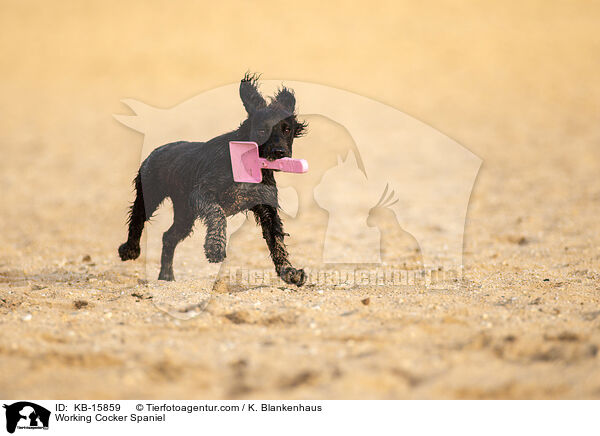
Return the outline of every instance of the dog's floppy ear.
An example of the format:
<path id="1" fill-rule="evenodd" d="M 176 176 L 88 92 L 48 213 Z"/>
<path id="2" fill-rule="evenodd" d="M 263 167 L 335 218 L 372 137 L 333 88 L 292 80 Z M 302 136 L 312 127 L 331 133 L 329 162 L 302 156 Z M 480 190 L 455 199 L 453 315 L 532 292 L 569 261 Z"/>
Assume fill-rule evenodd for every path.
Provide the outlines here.
<path id="1" fill-rule="evenodd" d="M 285 87 L 281 87 L 283 88 L 279 89 L 274 98 L 274 102 L 275 102 L 291 113 L 294 113 L 295 109 L 295 105 L 296 101 L 293 90 L 291 90 Z"/>
<path id="2" fill-rule="evenodd" d="M 257 84 L 260 76 L 247 72 L 242 80 L 240 84 L 240 96 L 246 110 L 249 115 L 254 113 L 260 109 L 266 107 L 266 101 L 259 92 Z"/>

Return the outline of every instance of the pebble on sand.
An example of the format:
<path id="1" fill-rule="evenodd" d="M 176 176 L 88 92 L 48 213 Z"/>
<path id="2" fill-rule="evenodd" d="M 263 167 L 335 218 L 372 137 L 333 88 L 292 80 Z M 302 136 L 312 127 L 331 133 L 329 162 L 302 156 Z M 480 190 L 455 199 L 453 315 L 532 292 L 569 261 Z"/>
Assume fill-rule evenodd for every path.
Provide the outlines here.
<path id="1" fill-rule="evenodd" d="M 75 309 L 80 309 L 86 306 L 88 306 L 89 303 L 87 301 L 83 300 L 76 300 L 72 302 Z"/>

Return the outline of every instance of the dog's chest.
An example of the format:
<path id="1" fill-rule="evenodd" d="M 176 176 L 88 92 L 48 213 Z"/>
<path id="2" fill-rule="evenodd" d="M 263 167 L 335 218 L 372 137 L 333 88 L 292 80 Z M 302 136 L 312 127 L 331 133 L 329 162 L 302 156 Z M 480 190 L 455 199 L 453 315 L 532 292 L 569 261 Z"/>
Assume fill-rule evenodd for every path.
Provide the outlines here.
<path id="1" fill-rule="evenodd" d="M 230 216 L 243 211 L 250 209 L 255 206 L 261 204 L 266 204 L 277 208 L 277 186 L 260 183 L 256 184 L 252 183 L 235 183 L 223 192 L 219 198 L 220 204 L 227 216 Z"/>

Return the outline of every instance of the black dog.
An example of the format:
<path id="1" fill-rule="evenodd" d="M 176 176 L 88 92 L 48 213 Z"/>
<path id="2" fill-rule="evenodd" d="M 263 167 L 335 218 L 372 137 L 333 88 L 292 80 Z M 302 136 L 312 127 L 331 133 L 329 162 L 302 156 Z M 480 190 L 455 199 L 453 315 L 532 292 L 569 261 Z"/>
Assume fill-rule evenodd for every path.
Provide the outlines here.
<path id="1" fill-rule="evenodd" d="M 238 129 L 214 138 L 207 142 L 175 142 L 157 148 L 144 160 L 134 181 L 137 196 L 130 210 L 128 240 L 118 249 L 121 260 L 136 259 L 140 253 L 140 239 L 144 225 L 165 198 L 170 196 L 174 210 L 174 223 L 164 234 L 159 280 L 174 280 L 172 263 L 176 246 L 191 233 L 196 219 L 201 218 L 207 227 L 204 249 L 208 262 L 222 262 L 226 256 L 226 217 L 242 211 L 251 210 L 260 225 L 278 275 L 286 282 L 300 286 L 306 282 L 305 270 L 292 268 L 284 242 L 284 233 L 278 211 L 277 189 L 273 170 L 263 169 L 263 180 L 260 184 L 234 182 L 231 165 L 229 146 L 229 141 L 253 141 L 259 144 L 259 155 L 270 160 L 291 156 L 293 139 L 302 135 L 307 127 L 306 123 L 297 120 L 295 113 L 295 98 L 292 90 L 282 87 L 268 104 L 258 91 L 256 75 L 246 74 L 240 84 L 240 97 L 249 116 Z"/>

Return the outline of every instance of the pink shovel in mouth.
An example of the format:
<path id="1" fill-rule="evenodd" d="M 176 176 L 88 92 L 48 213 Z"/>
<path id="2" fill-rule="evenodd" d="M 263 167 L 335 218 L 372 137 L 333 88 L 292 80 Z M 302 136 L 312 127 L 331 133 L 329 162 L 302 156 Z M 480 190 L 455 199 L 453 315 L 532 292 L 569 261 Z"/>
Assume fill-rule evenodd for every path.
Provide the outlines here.
<path id="1" fill-rule="evenodd" d="M 308 165 L 307 161 L 303 159 L 283 158 L 271 161 L 264 158 L 259 157 L 258 145 L 254 142 L 240 141 L 229 141 L 232 168 L 234 181 L 238 182 L 259 183 L 262 181 L 262 173 L 261 169 L 270 169 L 293 173 L 304 173 L 308 171 Z"/>

